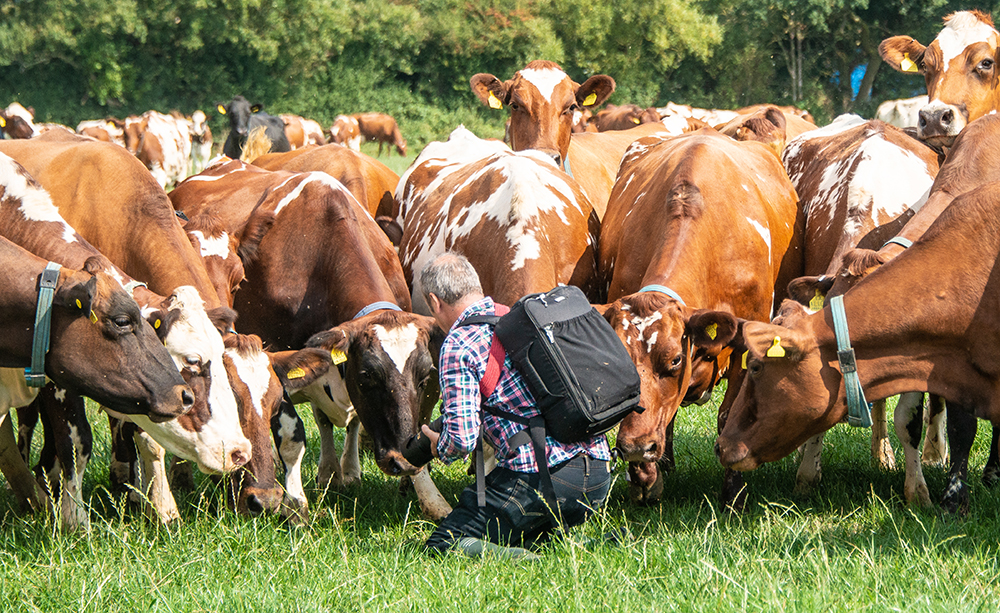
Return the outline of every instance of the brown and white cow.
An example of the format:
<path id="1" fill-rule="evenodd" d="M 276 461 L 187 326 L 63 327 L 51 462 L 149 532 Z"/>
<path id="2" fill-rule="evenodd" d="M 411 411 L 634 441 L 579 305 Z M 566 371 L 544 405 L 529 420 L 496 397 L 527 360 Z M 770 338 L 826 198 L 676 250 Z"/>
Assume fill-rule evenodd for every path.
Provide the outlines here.
<path id="1" fill-rule="evenodd" d="M 184 119 L 147 110 L 141 117 L 130 117 L 126 119 L 124 134 L 126 148 L 148 168 L 162 188 L 166 188 L 184 179 L 189 172 L 191 153 L 191 136 L 189 127 Z"/>
<path id="2" fill-rule="evenodd" d="M 361 476 L 357 455 L 345 462 L 337 458 L 332 436 L 332 425 L 346 425 L 354 413 L 372 437 L 377 464 L 387 475 L 402 476 L 417 471 L 400 454 L 403 445 L 429 414 L 428 400 L 433 400 L 431 340 L 440 334 L 430 318 L 398 310 L 410 308 L 410 299 L 398 258 L 381 229 L 342 184 L 323 172 L 295 173 L 264 170 L 235 160 L 212 167 L 183 183 L 169 195 L 177 208 L 193 216 L 207 211 L 222 219 L 230 233 L 239 237 L 246 278 L 233 303 L 241 314 L 241 327 L 260 336 L 275 349 L 297 348 L 308 344 L 345 355 L 343 377 L 336 368 L 327 372 L 331 378 L 308 386 L 314 414 L 321 431 L 320 483 L 343 484 Z M 349 430 L 345 448 L 357 450 L 357 425 Z M 433 516 L 441 516 L 447 506 L 438 494 L 437 508 L 425 507 Z M 351 401 L 347 408 L 336 403 L 343 395 Z M 427 480 L 426 471 L 421 471 L 414 480 Z"/>
<path id="3" fill-rule="evenodd" d="M 213 137 L 204 112 L 199 109 L 194 111 L 188 123 L 191 142 L 191 154 L 190 174 L 200 173 L 206 166 L 212 155 Z"/>
<path id="4" fill-rule="evenodd" d="M 103 142 L 109 142 L 120 146 L 125 147 L 125 121 L 110 117 L 103 120 L 86 120 L 79 123 L 76 128 L 76 133 L 85 136 L 91 137 Z"/>
<path id="5" fill-rule="evenodd" d="M 396 121 L 392 116 L 381 113 L 362 113 L 351 116 L 357 120 L 361 137 L 366 141 L 377 141 L 379 145 L 378 156 L 382 154 L 383 143 L 394 147 L 401 156 L 405 156 L 407 144 L 401 133 Z"/>
<path id="6" fill-rule="evenodd" d="M 402 178 L 396 195 L 400 209 L 397 221 L 403 230 L 399 253 L 406 278 L 413 288 L 411 296 L 416 312 L 428 312 L 419 283 L 419 272 L 427 262 L 448 250 L 464 254 L 478 271 L 484 292 L 502 304 L 512 304 L 524 295 L 549 290 L 560 284 L 576 285 L 595 301 L 599 294 L 595 260 L 598 220 L 589 201 L 576 182 L 559 170 L 548 156 L 533 151 L 513 152 L 501 143 L 480 139 L 462 126 L 452 132 L 448 141 L 429 144 Z"/>
<path id="7" fill-rule="evenodd" d="M 940 146 L 948 146 L 967 124 L 1000 108 L 1000 69 L 997 65 L 1000 34 L 994 29 L 992 18 L 986 13 L 977 10 L 952 13 L 944 18 L 945 27 L 930 45 L 925 46 L 909 36 L 897 36 L 885 39 L 878 48 L 884 61 L 898 71 L 922 74 L 925 79 L 929 103 L 920 110 L 917 126 L 918 136 L 929 143 Z"/>
<path id="8" fill-rule="evenodd" d="M 669 116 L 677 116 L 696 119 L 703 122 L 711 127 L 723 125 L 741 113 L 732 110 L 696 108 L 689 105 L 684 105 L 668 102 L 666 106 L 656 108 L 662 119 Z"/>
<path id="9" fill-rule="evenodd" d="M 628 104 L 619 106 L 608 104 L 605 108 L 598 112 L 592 120 L 598 131 L 603 132 L 611 130 L 626 130 L 642 124 L 660 121 L 660 117 L 655 108 L 643 108 L 633 104 Z"/>
<path id="10" fill-rule="evenodd" d="M 911 98 L 885 101 L 877 107 L 875 118 L 891 125 L 901 128 L 917 128 L 919 121 L 919 111 L 928 104 L 929 98 L 925 94 Z"/>
<path id="11" fill-rule="evenodd" d="M 948 405 L 948 427 L 951 450 L 951 473 L 942 504 L 948 511 L 965 510 L 968 505 L 968 456 L 976 431 L 976 417 L 990 420 L 995 430 L 1000 426 L 1000 408 L 996 403 L 1000 372 L 996 365 L 996 346 L 1000 339 L 1000 328 L 994 307 L 1000 300 L 995 267 L 1000 255 L 1000 214 L 996 205 L 1000 200 L 1000 185 L 993 181 L 955 198 L 914 245 L 863 279 L 842 298 L 861 387 L 870 400 L 911 391 L 929 392 L 944 397 Z M 722 465 L 744 472 L 788 455 L 800 444 L 840 422 L 847 414 L 846 395 L 838 360 L 832 313 L 830 306 L 798 320 L 791 328 L 751 322 L 744 325 L 744 339 L 749 350 L 747 377 L 715 446 Z M 768 348 L 780 345 L 782 357 L 767 357 Z M 899 296 L 906 296 L 907 309 L 897 308 Z"/>
<path id="12" fill-rule="evenodd" d="M 700 401 L 712 389 L 728 363 L 737 317 L 767 321 L 789 280 L 800 274 L 801 257 L 794 229 L 797 207 L 796 193 L 775 155 L 758 142 L 737 142 L 709 128 L 670 139 L 646 138 L 635 141 L 626 154 L 602 224 L 599 268 L 608 285 L 608 304 L 602 310 L 629 351 L 641 376 L 643 413 L 629 415 L 621 424 L 616 445 L 630 465 L 630 497 L 640 502 L 658 499 L 662 491 L 662 477 L 656 463 L 672 470 L 672 425 L 680 404 Z M 729 368 L 731 386 L 740 369 Z"/>
<path id="13" fill-rule="evenodd" d="M 311 145 L 321 145 L 326 144 L 323 130 L 319 123 L 313 120 L 290 114 L 282 114 L 278 116 L 284 122 L 286 137 L 292 150 Z"/>
<path id="14" fill-rule="evenodd" d="M 0 129 L 13 139 L 29 139 L 38 135 L 38 131 L 33 122 L 34 114 L 33 108 L 27 109 L 17 102 L 13 102 L 4 109 L 0 109 Z"/>
<path id="15" fill-rule="evenodd" d="M 338 115 L 335 119 L 329 130 L 330 138 L 331 143 L 339 144 L 347 147 L 355 151 L 360 152 L 361 134 L 358 121 L 354 116 L 342 115 Z"/>

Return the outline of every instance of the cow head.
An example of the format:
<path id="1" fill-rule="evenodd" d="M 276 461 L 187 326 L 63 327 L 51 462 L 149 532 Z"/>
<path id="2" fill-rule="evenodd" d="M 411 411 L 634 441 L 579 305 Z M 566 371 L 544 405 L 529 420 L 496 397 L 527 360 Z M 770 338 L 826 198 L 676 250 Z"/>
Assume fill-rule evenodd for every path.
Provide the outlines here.
<path id="1" fill-rule="evenodd" d="M 500 111 L 506 104 L 511 108 L 509 139 L 512 150 L 536 149 L 551 155 L 561 167 L 567 155 L 575 112 L 581 109 L 591 109 L 605 102 L 615 88 L 615 81 L 607 75 L 596 75 L 579 85 L 567 76 L 558 64 L 537 59 L 518 72 L 509 80 L 502 82 L 493 75 L 482 73 L 474 75 L 470 81 L 471 88 L 484 105 Z"/>
<path id="2" fill-rule="evenodd" d="M 264 106 L 258 103 L 251 105 L 246 99 L 238 95 L 227 105 L 217 104 L 217 110 L 222 114 L 227 116 L 229 120 L 231 130 L 238 134 L 241 140 L 245 140 L 248 135 L 249 121 L 252 114 L 262 110 Z"/>
<path id="3" fill-rule="evenodd" d="M 138 155 L 142 151 L 144 139 L 148 128 L 149 119 L 147 116 L 137 117 L 126 117 L 123 137 L 125 142 L 126 149 L 134 155 Z"/>
<path id="4" fill-rule="evenodd" d="M 736 118 L 718 130 L 738 141 L 757 141 L 767 146 L 780 160 L 785 147 L 786 139 L 786 119 L 781 110 L 774 106 L 767 106 L 749 115 Z"/>
<path id="5" fill-rule="evenodd" d="M 149 423 L 169 421 L 190 410 L 194 401 L 190 389 L 179 375 L 168 354 L 151 328 L 145 324 L 134 300 L 121 288 L 120 284 L 105 273 L 95 271 L 101 267 L 96 258 L 90 258 L 81 272 L 64 269 L 54 297 L 50 349 L 46 362 L 46 372 L 59 386 L 73 389 L 120 413 L 144 416 Z"/>
<path id="6" fill-rule="evenodd" d="M 306 345 L 334 351 L 336 363 L 343 357 L 343 387 L 338 386 L 339 370 L 331 367 L 328 374 L 334 379 L 325 382 L 331 401 L 342 400 L 344 387 L 362 424 L 372 439 L 377 464 L 382 471 L 391 476 L 414 474 L 420 468 L 410 465 L 400 454 L 406 442 L 429 417 L 438 389 L 434 356 L 444 336 L 432 318 L 405 312 L 381 310 L 313 336 Z"/>
<path id="7" fill-rule="evenodd" d="M 5 109 L 0 109 L 0 127 L 11 139 L 29 139 L 40 134 L 33 123 L 34 109 L 30 107 L 27 109 L 15 101 Z"/>
<path id="8" fill-rule="evenodd" d="M 681 404 L 698 402 L 713 389 L 732 350 L 731 344 L 737 336 L 738 321 L 726 312 L 695 310 L 660 292 L 644 292 L 626 296 L 605 307 L 599 307 L 626 347 L 640 375 L 642 413 L 631 413 L 621 424 L 617 438 L 617 446 L 623 458 L 632 463 L 654 463 L 662 457 L 668 445 L 666 434 Z M 653 469 L 644 471 L 638 483 L 631 484 L 643 490 L 632 495 L 643 499 L 657 498 L 660 494 L 652 489 L 658 481 L 658 473 Z"/>
<path id="9" fill-rule="evenodd" d="M 245 437 L 240 427 L 238 408 L 225 366 L 223 337 L 220 330 L 230 330 L 236 313 L 225 307 L 207 310 L 197 290 L 190 286 L 180 286 L 159 308 L 147 314 L 147 319 L 163 342 L 184 379 L 194 392 L 195 404 L 189 412 L 177 419 L 161 424 L 152 424 L 140 418 L 132 419 L 168 451 L 198 464 L 201 471 L 208 473 L 228 473 L 247 463 L 252 456 L 251 442 Z"/>
<path id="10" fill-rule="evenodd" d="M 836 410 L 837 401 L 842 379 L 840 371 L 828 364 L 822 355 L 815 337 L 807 331 L 811 317 L 823 317 L 819 314 L 798 318 L 792 328 L 749 321 L 743 327 L 748 374 L 729 413 L 727 422 L 716 442 L 716 453 L 724 467 L 742 471 L 752 470 L 761 464 L 783 458 L 814 435 L 824 432 L 838 422 L 843 415 L 843 404 Z"/>
<path id="11" fill-rule="evenodd" d="M 192 114 L 190 131 L 193 143 L 199 143 L 211 142 L 212 137 L 210 129 L 207 122 L 207 118 L 205 114 L 202 110 L 198 109 Z"/>
<path id="12" fill-rule="evenodd" d="M 919 113 L 918 136 L 933 145 L 948 146 L 969 122 L 1000 108 L 1000 69 L 997 65 L 1000 34 L 994 29 L 991 16 L 979 11 L 961 11 L 944 18 L 945 27 L 928 47 L 907 36 L 890 37 L 881 43 L 879 49 L 882 59 L 898 71 L 924 74 L 929 102 Z"/>

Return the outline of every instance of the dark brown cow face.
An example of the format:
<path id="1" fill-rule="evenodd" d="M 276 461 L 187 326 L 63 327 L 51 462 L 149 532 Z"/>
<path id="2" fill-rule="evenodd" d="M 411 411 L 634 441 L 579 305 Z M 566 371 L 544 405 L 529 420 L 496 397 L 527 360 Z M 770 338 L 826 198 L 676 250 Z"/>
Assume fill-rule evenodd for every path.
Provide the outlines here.
<path id="1" fill-rule="evenodd" d="M 752 470 L 765 462 L 775 461 L 785 457 L 810 438 L 827 430 L 838 422 L 844 411 L 835 411 L 842 380 L 839 370 L 823 359 L 815 340 L 807 331 L 808 318 L 801 318 L 793 328 L 748 321 L 744 326 L 744 338 L 748 350 L 747 365 L 749 373 L 730 412 L 725 426 L 717 441 L 716 452 L 723 466 L 741 471 Z"/>
<path id="2" fill-rule="evenodd" d="M 918 136 L 933 145 L 948 146 L 969 122 L 1000 108 L 1000 73 L 997 66 L 1000 35 L 994 28 L 990 16 L 979 11 L 962 11 L 945 17 L 945 27 L 928 47 L 907 36 L 897 36 L 884 40 L 879 47 L 880 54 L 887 63 L 898 71 L 924 74 L 929 102 L 919 113 Z"/>
<path id="3" fill-rule="evenodd" d="M 624 297 L 608 307 L 604 314 L 628 350 L 639 372 L 641 383 L 641 404 L 646 410 L 642 413 L 631 413 L 621 424 L 617 438 L 617 445 L 624 458 L 631 462 L 654 462 L 662 456 L 667 446 L 666 431 L 683 402 L 695 402 L 714 387 L 721 371 L 720 364 L 728 363 L 729 344 L 735 337 L 739 325 L 731 314 L 711 311 L 697 311 L 680 305 L 677 301 L 658 292 L 645 292 Z"/>
<path id="4" fill-rule="evenodd" d="M 163 422 L 189 411 L 193 402 L 192 393 L 179 374 L 168 352 L 159 341 L 152 329 L 143 322 L 138 306 L 118 283 L 103 273 L 91 274 L 65 271 L 55 297 L 51 348 L 47 361 L 47 373 L 62 386 L 74 389 L 115 411 L 132 415 L 148 415 L 151 421 Z"/>
<path id="5" fill-rule="evenodd" d="M 615 88 L 615 81 L 607 75 L 595 75 L 581 85 L 575 83 L 553 62 L 536 60 L 517 72 L 512 79 L 502 82 L 491 74 L 480 73 L 472 77 L 470 84 L 473 91 L 485 105 L 500 111 L 506 104 L 511 110 L 509 134 L 509 142 L 514 151 L 534 149 L 550 154 L 561 167 L 567 155 L 575 112 L 582 109 L 591 109 L 605 102 Z"/>
<path id="6" fill-rule="evenodd" d="M 28 139 L 32 137 L 34 133 L 34 128 L 30 123 L 17 114 L 8 114 L 7 111 L 0 109 L 0 127 L 11 139 Z"/>
<path id="7" fill-rule="evenodd" d="M 392 477 L 414 474 L 418 469 L 405 460 L 400 453 L 406 442 L 429 416 L 437 395 L 437 378 L 432 348 L 440 345 L 441 333 L 432 318 L 404 312 L 382 310 L 346 323 L 311 338 L 306 345 L 341 352 L 347 357 L 345 375 L 347 391 L 362 424 L 372 438 L 376 460 L 381 470 Z"/>

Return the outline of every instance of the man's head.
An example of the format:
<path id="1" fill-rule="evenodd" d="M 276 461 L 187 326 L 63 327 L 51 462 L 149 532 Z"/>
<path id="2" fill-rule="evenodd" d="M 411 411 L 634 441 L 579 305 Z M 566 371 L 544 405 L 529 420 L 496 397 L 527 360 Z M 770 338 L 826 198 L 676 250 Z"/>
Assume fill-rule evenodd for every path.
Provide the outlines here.
<path id="1" fill-rule="evenodd" d="M 450 251 L 438 256 L 426 265 L 421 272 L 420 280 L 425 299 L 433 315 L 442 329 L 447 332 L 466 308 L 471 304 L 480 300 L 484 297 L 478 274 L 469 261 L 462 255 Z"/>

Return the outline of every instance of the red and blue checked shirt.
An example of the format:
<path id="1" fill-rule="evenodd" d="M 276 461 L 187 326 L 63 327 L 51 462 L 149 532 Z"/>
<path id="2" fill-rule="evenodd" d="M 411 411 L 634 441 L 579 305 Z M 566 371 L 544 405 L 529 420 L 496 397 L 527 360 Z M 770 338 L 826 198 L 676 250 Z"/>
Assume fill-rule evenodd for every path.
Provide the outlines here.
<path id="1" fill-rule="evenodd" d="M 446 465 L 473 452 L 482 425 L 485 439 L 495 448 L 498 465 L 519 472 L 539 472 L 530 443 L 511 450 L 506 440 L 523 429 L 522 425 L 488 413 L 481 417 L 480 379 L 485 375 L 493 332 L 492 327 L 486 324 L 458 326 L 461 321 L 471 315 L 494 315 L 494 302 L 488 296 L 465 309 L 442 343 L 439 366 L 444 426 L 437 447 L 440 458 Z M 485 405 L 526 417 L 538 415 L 534 400 L 521 375 L 514 369 L 509 355 L 505 359 L 499 380 L 493 392 L 486 400 Z M 563 444 L 550 437 L 545 438 L 548 466 L 555 466 L 583 453 L 599 460 L 610 460 L 610 450 L 605 436 L 600 435 L 584 443 Z"/>

